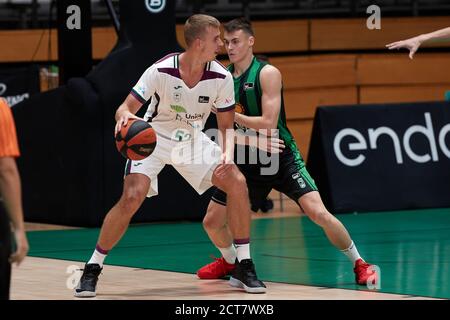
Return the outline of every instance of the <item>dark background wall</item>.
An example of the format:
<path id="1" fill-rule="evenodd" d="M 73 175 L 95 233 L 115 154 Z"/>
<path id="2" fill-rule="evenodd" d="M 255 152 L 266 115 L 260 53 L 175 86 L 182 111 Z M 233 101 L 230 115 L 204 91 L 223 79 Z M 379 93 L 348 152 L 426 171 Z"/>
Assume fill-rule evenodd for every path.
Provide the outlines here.
<path id="1" fill-rule="evenodd" d="M 120 16 L 121 29 L 118 41 L 112 52 L 85 77 L 70 78 L 67 83 L 56 89 L 34 96 L 30 99 L 13 107 L 23 157 L 18 160 L 23 182 L 23 198 L 27 221 L 34 221 L 83 226 L 99 226 L 105 214 L 118 199 L 121 193 L 125 160 L 116 150 L 113 136 L 115 111 L 123 101 L 146 68 L 167 53 L 181 50 L 176 40 L 175 29 L 174 2 L 168 1 L 164 10 L 156 14 L 146 10 L 145 1 L 121 1 Z M 200 219 L 204 214 L 209 198 L 209 193 L 201 197 L 171 168 L 165 168 L 159 177 L 160 196 L 147 200 L 136 215 L 133 221 L 146 221 L 190 219 Z"/>

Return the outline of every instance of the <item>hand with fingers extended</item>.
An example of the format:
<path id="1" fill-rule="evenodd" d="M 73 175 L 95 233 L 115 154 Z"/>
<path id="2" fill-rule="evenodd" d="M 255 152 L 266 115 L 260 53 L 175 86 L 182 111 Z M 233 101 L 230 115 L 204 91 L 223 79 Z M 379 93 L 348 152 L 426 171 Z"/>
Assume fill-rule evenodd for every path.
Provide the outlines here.
<path id="1" fill-rule="evenodd" d="M 386 45 L 386 47 L 390 50 L 405 48 L 409 50 L 409 55 L 410 59 L 413 59 L 415 53 L 416 53 L 423 41 L 422 41 L 420 36 L 416 37 L 415 37 L 405 40 L 394 42 Z"/>
<path id="2" fill-rule="evenodd" d="M 144 120 L 138 117 L 134 114 L 128 111 L 123 111 L 121 112 L 117 112 L 116 115 L 115 135 L 115 137 L 124 125 L 125 127 L 130 119 L 133 119 Z"/>
<path id="3" fill-rule="evenodd" d="M 440 41 L 450 41 L 450 27 L 446 28 L 442 29 L 432 32 L 424 34 L 408 39 L 391 43 L 386 45 L 390 50 L 404 48 L 408 49 L 410 51 L 409 55 L 410 59 L 413 59 L 414 55 L 419 48 L 424 42 L 435 41 L 439 40 Z"/>
<path id="4" fill-rule="evenodd" d="M 250 139 L 250 146 L 255 147 L 256 147 L 261 150 L 270 153 L 282 153 L 285 147 L 284 141 L 276 137 L 271 136 L 273 137 L 263 135 L 259 135 L 256 140 L 254 139 Z M 254 145 L 256 141 L 257 145 Z"/>

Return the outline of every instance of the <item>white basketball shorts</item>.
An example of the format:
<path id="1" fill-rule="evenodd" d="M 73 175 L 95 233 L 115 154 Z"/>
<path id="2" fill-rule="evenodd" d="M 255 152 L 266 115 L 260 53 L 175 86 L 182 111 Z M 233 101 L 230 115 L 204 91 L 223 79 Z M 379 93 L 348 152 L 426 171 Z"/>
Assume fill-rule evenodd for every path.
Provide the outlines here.
<path id="1" fill-rule="evenodd" d="M 211 178 L 214 170 L 220 162 L 221 152 L 220 147 L 201 131 L 195 138 L 187 141 L 176 141 L 164 136 L 158 134 L 157 139 L 157 144 L 152 154 L 145 159 L 136 161 L 128 160 L 126 164 L 125 175 L 136 173 L 144 174 L 150 178 L 151 182 L 147 197 L 151 197 L 158 194 L 158 175 L 165 165 L 172 165 L 195 190 L 201 195 L 212 186 Z"/>

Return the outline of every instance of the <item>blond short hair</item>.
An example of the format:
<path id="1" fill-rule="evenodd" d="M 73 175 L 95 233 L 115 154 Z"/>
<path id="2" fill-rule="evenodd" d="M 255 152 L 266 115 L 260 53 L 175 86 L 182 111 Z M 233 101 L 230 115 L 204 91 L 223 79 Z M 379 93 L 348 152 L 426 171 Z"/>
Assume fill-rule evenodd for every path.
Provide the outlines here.
<path id="1" fill-rule="evenodd" d="M 208 15 L 200 14 L 195 14 L 188 18 L 184 26 L 184 35 L 185 41 L 188 47 L 194 42 L 194 40 L 202 36 L 204 32 L 206 32 L 208 26 L 219 28 L 221 23 L 214 17 Z"/>

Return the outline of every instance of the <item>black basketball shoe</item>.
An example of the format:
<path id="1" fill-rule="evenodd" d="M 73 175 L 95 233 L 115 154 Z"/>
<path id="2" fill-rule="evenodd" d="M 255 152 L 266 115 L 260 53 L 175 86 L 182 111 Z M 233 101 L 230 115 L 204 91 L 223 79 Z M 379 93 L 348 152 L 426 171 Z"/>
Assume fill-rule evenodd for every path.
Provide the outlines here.
<path id="1" fill-rule="evenodd" d="M 86 264 L 81 277 L 78 285 L 75 290 L 74 295 L 76 297 L 96 297 L 96 289 L 98 278 L 102 270 L 99 264 Z"/>
<path id="2" fill-rule="evenodd" d="M 274 208 L 274 204 L 272 200 L 269 198 L 268 198 L 264 200 L 260 207 L 260 210 L 264 213 L 266 213 L 270 211 Z"/>
<path id="3" fill-rule="evenodd" d="M 239 288 L 243 288 L 248 293 L 266 293 L 266 287 L 262 281 L 258 280 L 253 262 L 251 259 L 245 259 L 239 262 L 236 258 L 235 268 L 232 273 L 230 277 L 229 284 L 234 287 Z"/>

